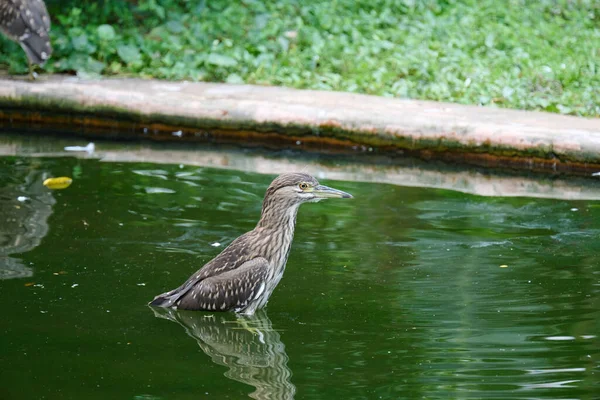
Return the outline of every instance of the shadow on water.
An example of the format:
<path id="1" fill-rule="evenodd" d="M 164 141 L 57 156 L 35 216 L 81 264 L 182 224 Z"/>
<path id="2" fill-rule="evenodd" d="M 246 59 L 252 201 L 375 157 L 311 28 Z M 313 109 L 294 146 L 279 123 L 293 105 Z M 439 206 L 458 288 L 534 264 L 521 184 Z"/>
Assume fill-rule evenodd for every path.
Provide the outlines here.
<path id="1" fill-rule="evenodd" d="M 257 388 L 249 396 L 254 399 L 261 400 L 271 399 L 278 400 L 286 400 L 293 399 L 296 391 L 295 387 L 291 382 L 292 373 L 287 364 L 289 360 L 279 334 L 274 328 L 265 310 L 261 310 L 252 316 L 240 316 L 230 313 L 214 314 L 150 307 L 156 317 L 165 319 L 180 324 L 188 335 L 198 342 L 199 346 L 211 359 L 214 363 L 230 368 L 224 375 L 229 378 Z"/>

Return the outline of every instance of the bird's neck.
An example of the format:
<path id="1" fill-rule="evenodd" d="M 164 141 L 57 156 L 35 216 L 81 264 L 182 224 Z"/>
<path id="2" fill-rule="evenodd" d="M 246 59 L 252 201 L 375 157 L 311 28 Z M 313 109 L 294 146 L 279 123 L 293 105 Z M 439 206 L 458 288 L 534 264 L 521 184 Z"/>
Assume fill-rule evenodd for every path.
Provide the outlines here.
<path id="1" fill-rule="evenodd" d="M 292 239 L 299 205 L 298 203 L 292 203 L 287 205 L 269 201 L 266 199 L 263 205 L 261 217 L 257 225 L 257 229 L 265 231 L 287 233 Z"/>
<path id="2" fill-rule="evenodd" d="M 291 248 L 294 235 L 295 222 L 299 204 L 292 204 L 286 207 L 281 204 L 273 204 L 272 208 L 265 202 L 260 220 L 255 230 L 263 246 L 261 250 L 271 266 L 272 270 L 266 290 L 267 290 L 266 300 L 281 278 L 283 274 Z"/>

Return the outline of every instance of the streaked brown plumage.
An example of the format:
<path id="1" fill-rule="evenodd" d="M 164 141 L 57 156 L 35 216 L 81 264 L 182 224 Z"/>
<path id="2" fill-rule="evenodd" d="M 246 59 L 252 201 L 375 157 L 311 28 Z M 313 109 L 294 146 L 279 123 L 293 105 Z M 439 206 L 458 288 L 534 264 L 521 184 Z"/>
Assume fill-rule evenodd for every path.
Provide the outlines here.
<path id="1" fill-rule="evenodd" d="M 315 202 L 325 198 L 352 198 L 350 194 L 321 185 L 314 177 L 301 173 L 286 173 L 276 178 L 268 188 L 263 203 L 261 217 L 255 229 L 237 238 L 220 254 L 195 273 L 179 287 L 156 297 L 149 305 L 192 310 L 225 311 L 232 310 L 252 315 L 257 309 L 264 307 L 283 274 L 291 246 L 298 207 L 305 202 Z"/>
<path id="2" fill-rule="evenodd" d="M 32 74 L 32 64 L 43 65 L 48 59 L 52 52 L 49 36 L 50 24 L 50 18 L 43 0 L 0 0 L 0 30 L 10 39 L 20 44 L 27 56 L 30 68 L 30 73 Z"/>

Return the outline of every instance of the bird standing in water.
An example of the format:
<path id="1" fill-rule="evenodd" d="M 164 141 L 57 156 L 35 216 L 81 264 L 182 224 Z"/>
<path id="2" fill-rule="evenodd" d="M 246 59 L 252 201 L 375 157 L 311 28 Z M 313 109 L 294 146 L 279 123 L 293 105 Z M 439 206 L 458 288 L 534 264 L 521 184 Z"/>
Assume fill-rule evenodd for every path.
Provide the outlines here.
<path id="1" fill-rule="evenodd" d="M 314 202 L 328 198 L 353 198 L 350 194 L 322 185 L 312 176 L 302 173 L 285 173 L 276 178 L 267 189 L 262 208 L 261 218 L 255 228 L 236 239 L 216 257 L 201 268 L 179 287 L 156 297 L 149 305 L 190 310 L 233 311 L 245 314 L 253 314 L 256 310 L 265 306 L 270 296 L 282 277 L 291 247 L 298 208 L 304 202 Z"/>
<path id="2" fill-rule="evenodd" d="M 33 64 L 42 65 L 48 60 L 52 52 L 49 36 L 50 24 L 50 18 L 45 4 L 43 0 L 0 0 L 0 30 L 10 39 L 20 44 L 27 56 L 29 64 L 30 79 L 34 79 L 33 68 Z"/>

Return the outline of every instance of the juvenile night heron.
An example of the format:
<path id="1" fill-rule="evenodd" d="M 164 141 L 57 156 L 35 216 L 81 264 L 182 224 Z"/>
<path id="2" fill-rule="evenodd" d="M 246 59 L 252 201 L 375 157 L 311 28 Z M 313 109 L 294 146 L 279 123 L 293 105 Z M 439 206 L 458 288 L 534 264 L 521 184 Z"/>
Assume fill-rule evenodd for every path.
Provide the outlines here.
<path id="1" fill-rule="evenodd" d="M 43 65 L 51 55 L 52 50 L 49 38 L 50 22 L 49 15 L 43 0 L 0 0 L 0 30 L 10 39 L 20 44 L 27 56 L 29 64 L 30 77 L 34 79 L 33 70 L 33 64 Z"/>
<path id="2" fill-rule="evenodd" d="M 236 239 L 216 257 L 201 268 L 179 287 L 156 297 L 149 305 L 191 310 L 230 311 L 251 314 L 265 306 L 270 296 L 282 277 L 291 247 L 298 208 L 304 202 L 314 202 L 328 198 L 353 198 L 350 194 L 322 185 L 312 176 L 302 173 L 285 173 L 276 178 L 267 189 L 263 203 L 261 217 L 256 227 Z"/>

